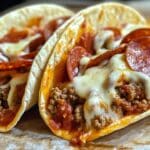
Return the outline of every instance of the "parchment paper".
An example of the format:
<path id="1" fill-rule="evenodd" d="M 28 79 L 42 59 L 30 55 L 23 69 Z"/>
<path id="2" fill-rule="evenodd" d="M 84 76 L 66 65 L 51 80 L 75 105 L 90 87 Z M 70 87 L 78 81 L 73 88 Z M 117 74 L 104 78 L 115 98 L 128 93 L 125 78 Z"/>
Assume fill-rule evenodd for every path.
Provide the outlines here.
<path id="1" fill-rule="evenodd" d="M 92 150 L 90 149 L 99 150 L 128 150 L 132 149 L 141 150 L 150 150 L 150 117 L 144 119 L 126 128 L 116 132 L 112 134 L 101 138 L 93 142 L 88 143 L 80 147 L 75 147 L 68 142 L 58 137 L 54 136 L 46 126 L 40 116 L 37 107 L 33 107 L 30 111 L 26 112 L 22 119 L 18 124 L 11 132 L 5 133 L 0 133 L 0 150 L 61 150 L 80 149 L 87 150 L 85 149 Z"/>

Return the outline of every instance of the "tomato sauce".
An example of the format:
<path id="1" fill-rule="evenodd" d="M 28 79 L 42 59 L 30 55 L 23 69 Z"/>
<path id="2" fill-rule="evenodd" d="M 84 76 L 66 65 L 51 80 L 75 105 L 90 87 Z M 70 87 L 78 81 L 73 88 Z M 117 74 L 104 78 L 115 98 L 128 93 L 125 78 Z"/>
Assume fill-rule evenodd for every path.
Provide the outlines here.
<path id="1" fill-rule="evenodd" d="M 0 110 L 0 125 L 3 126 L 8 125 L 14 118 L 14 117 L 19 109 L 19 105 L 12 108 L 13 109 L 7 108 L 9 109 L 4 109 Z"/>

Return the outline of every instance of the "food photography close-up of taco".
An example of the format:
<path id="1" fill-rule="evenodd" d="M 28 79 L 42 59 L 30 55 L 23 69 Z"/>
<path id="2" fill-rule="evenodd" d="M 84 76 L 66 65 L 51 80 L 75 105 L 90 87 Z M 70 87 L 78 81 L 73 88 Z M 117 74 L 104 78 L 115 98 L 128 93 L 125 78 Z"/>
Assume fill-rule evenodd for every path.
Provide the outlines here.
<path id="1" fill-rule="evenodd" d="M 125 127 L 145 117 L 150 115 L 150 67 L 150 57 L 149 59 L 150 51 L 150 30 L 146 25 L 146 20 L 138 13 L 129 7 L 114 3 L 107 3 L 94 6 L 86 9 L 82 11 L 74 18 L 74 22 L 71 23 L 62 35 L 55 47 L 52 55 L 50 58 L 43 77 L 40 90 L 39 105 L 40 113 L 46 123 L 53 132 L 55 134 L 61 137 L 72 141 L 73 142 L 85 142 L 90 141 Z"/>
<path id="2" fill-rule="evenodd" d="M 0 19 L 0 102 L 0 144 L 2 149 L 12 150 L 21 150 L 19 149 L 32 150 L 64 149 L 73 150 L 81 149 L 116 150 L 149 150 L 150 148 L 150 45 L 150 32 L 149 19 L 147 7 L 149 3 L 136 3 L 130 2 L 126 3 L 110 2 L 99 3 L 86 0 L 85 2 L 73 1 L 52 2 L 57 4 L 33 4 L 34 0 L 27 3 L 27 6 L 22 5 L 18 8 L 8 12 L 4 12 Z"/>

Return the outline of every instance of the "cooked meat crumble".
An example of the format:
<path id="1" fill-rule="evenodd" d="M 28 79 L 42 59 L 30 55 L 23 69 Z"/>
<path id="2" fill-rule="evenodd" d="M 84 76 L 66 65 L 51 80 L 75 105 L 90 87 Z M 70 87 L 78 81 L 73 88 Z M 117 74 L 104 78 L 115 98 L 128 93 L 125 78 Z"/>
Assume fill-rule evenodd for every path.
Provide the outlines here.
<path id="1" fill-rule="evenodd" d="M 121 109 L 123 114 L 124 115 L 133 114 L 137 113 L 141 113 L 149 109 L 150 109 L 150 100 L 148 99 L 146 99 L 144 88 L 142 84 L 129 83 L 125 83 L 125 84 L 117 86 L 116 88 L 118 93 L 118 97 L 115 98 L 112 105 L 115 110 L 120 112 Z"/>
<path id="2" fill-rule="evenodd" d="M 98 130 L 112 123 L 112 119 L 110 117 L 106 116 L 95 116 L 92 120 L 92 126 L 97 130 Z"/>
<path id="3" fill-rule="evenodd" d="M 10 87 L 9 86 L 3 87 L 5 86 L 0 86 L 0 109 L 7 108 L 8 108 L 7 97 L 8 97 L 8 93 L 10 89 Z"/>
<path id="4" fill-rule="evenodd" d="M 60 89 L 59 87 L 56 87 L 52 89 L 50 98 L 48 102 L 47 108 L 48 110 L 51 114 L 54 120 L 60 124 L 60 128 L 61 127 L 65 129 L 67 128 L 68 129 L 76 128 L 78 125 L 82 125 L 84 121 L 83 110 L 83 106 L 84 100 L 80 98 L 80 97 L 75 94 L 75 91 L 73 87 L 69 87 Z"/>
<path id="5" fill-rule="evenodd" d="M 85 123 L 83 108 L 83 103 L 84 105 L 85 100 L 81 99 L 80 97 L 76 95 L 74 88 L 70 87 L 61 89 L 57 87 L 56 87 L 52 89 L 50 99 L 49 99 L 47 107 L 48 111 L 51 115 L 53 120 L 59 124 L 59 128 L 60 127 L 64 129 L 74 129 L 78 128 L 78 130 L 82 130 L 82 128 Z M 108 125 L 113 122 L 112 121 L 111 118 L 107 116 L 95 116 L 91 121 L 91 126 L 92 124 L 93 128 L 97 130 L 102 128 Z"/>
<path id="6" fill-rule="evenodd" d="M 83 105 L 78 105 L 75 109 L 74 113 L 74 117 L 76 122 L 79 123 L 83 122 Z"/>

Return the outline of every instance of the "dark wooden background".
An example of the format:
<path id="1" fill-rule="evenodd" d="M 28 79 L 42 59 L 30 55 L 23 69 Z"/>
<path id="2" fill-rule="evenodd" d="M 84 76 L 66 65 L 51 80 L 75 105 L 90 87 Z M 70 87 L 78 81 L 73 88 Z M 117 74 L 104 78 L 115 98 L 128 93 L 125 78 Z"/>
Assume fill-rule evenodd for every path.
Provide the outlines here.
<path id="1" fill-rule="evenodd" d="M 77 11 L 81 9 L 98 3 L 103 2 L 111 1 L 116 2 L 120 2 L 126 4 L 135 8 L 139 11 L 145 16 L 148 18 L 150 18 L 150 0 L 0 0 L 0 9 L 1 15 L 19 7 L 21 7 L 27 5 L 41 3 L 53 3 L 65 6 L 69 8 L 75 10 L 73 11 Z"/>

